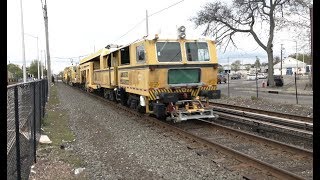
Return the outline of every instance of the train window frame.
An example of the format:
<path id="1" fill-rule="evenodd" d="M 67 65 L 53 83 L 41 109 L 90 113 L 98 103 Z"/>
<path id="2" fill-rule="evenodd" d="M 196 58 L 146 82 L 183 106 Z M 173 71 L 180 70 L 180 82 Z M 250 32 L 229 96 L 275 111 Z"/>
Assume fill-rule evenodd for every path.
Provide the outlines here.
<path id="1" fill-rule="evenodd" d="M 190 67 L 186 68 L 170 68 L 168 69 L 167 82 L 168 85 L 173 86 L 189 85 L 197 85 L 201 84 L 202 74 L 202 69 L 198 67 Z M 198 77 L 198 81 L 200 82 L 192 83 L 183 83 L 177 84 L 179 83 L 173 84 L 175 83 L 170 83 L 169 71 L 173 71 L 171 70 L 198 70 L 199 75 Z"/>
<path id="2" fill-rule="evenodd" d="M 204 63 L 209 62 L 211 61 L 211 52 L 209 47 L 208 42 L 204 41 L 186 41 L 185 43 L 184 41 L 184 46 L 185 50 L 186 60 L 189 62 L 206 62 Z M 207 46 L 208 52 L 207 50 L 209 59 L 206 61 L 202 61 L 196 60 L 198 61 L 189 60 L 188 58 L 188 54 L 187 50 L 186 43 L 205 43 Z M 199 51 L 198 52 L 199 54 Z"/>
<path id="3" fill-rule="evenodd" d="M 129 65 L 131 64 L 130 53 L 130 47 L 128 46 L 124 47 L 122 47 L 122 48 L 118 50 L 120 54 L 120 66 L 124 66 Z M 125 55 L 128 57 L 124 58 L 124 56 Z"/>
<path id="4" fill-rule="evenodd" d="M 136 62 L 139 63 L 144 63 L 146 60 L 146 53 L 144 45 L 140 45 L 136 46 Z M 143 59 L 140 59 L 141 55 L 140 52 L 143 52 Z"/>
<path id="5" fill-rule="evenodd" d="M 167 40 L 169 41 L 157 41 L 155 44 L 155 50 L 156 58 L 158 63 L 180 63 L 178 62 L 182 63 L 183 56 L 182 55 L 182 47 L 180 42 L 178 41 L 171 41 Z M 180 48 L 180 53 L 181 59 L 178 61 L 159 61 L 157 47 L 157 43 L 160 43 L 158 42 L 163 43 L 178 43 Z"/>

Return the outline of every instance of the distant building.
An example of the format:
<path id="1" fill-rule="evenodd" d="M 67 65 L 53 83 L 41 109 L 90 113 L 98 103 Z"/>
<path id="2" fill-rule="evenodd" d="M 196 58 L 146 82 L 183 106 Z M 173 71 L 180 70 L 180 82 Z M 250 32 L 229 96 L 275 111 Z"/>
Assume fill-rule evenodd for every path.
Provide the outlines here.
<path id="1" fill-rule="evenodd" d="M 295 73 L 295 72 L 298 74 L 303 74 L 307 72 L 307 64 L 303 62 L 298 60 L 291 57 L 288 57 L 282 61 L 282 75 L 291 75 Z M 274 75 L 281 75 L 281 62 L 280 62 L 276 64 L 274 66 Z"/>
<path id="2" fill-rule="evenodd" d="M 260 68 L 260 72 L 263 73 L 267 73 L 268 71 L 268 65 L 264 65 L 266 66 L 261 66 Z"/>
<path id="3" fill-rule="evenodd" d="M 228 65 L 223 65 L 224 72 L 227 73 L 231 73 L 231 66 L 227 64 Z"/>

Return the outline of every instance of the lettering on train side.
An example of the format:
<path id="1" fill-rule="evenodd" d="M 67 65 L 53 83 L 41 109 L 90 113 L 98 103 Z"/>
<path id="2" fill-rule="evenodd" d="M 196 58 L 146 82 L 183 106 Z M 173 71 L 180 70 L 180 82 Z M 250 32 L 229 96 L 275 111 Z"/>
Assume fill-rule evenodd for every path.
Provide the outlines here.
<path id="1" fill-rule="evenodd" d="M 120 79 L 120 84 L 129 85 L 129 80 L 125 79 Z"/>
<path id="2" fill-rule="evenodd" d="M 120 77 L 128 77 L 128 72 L 121 72 Z"/>

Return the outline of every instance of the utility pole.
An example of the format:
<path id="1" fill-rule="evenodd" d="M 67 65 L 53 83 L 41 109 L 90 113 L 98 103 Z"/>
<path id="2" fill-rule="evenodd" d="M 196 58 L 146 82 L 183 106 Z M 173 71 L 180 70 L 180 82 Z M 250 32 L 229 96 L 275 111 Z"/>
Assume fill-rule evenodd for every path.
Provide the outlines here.
<path id="1" fill-rule="evenodd" d="M 39 58 L 39 54 L 38 41 L 38 36 L 34 36 L 30 34 L 25 33 L 25 35 L 28 35 L 29 36 L 37 39 L 37 54 L 38 68 L 38 79 L 40 79 L 40 67 L 39 60 L 40 62 Z"/>
<path id="2" fill-rule="evenodd" d="M 231 71 L 231 68 L 229 62 L 229 56 L 228 58 L 228 75 Z"/>
<path id="3" fill-rule="evenodd" d="M 297 46 L 297 41 L 295 41 L 296 43 L 296 60 L 297 64 L 296 62 L 297 66 L 296 69 L 297 67 L 296 72 L 297 75 L 298 71 L 298 59 Z"/>
<path id="4" fill-rule="evenodd" d="M 37 52 L 38 66 L 38 79 L 40 79 L 40 63 L 39 54 L 38 41 L 38 35 L 37 38 Z"/>
<path id="5" fill-rule="evenodd" d="M 41 67 L 41 79 L 43 79 L 43 65 L 44 64 L 40 63 Z M 41 50 L 41 55 L 40 53 L 42 61 L 40 62 L 42 62 L 44 58 L 43 57 L 42 55 L 43 53 L 42 54 L 43 50 Z"/>
<path id="6" fill-rule="evenodd" d="M 23 11 L 22 0 L 20 0 L 21 17 L 21 26 L 22 42 L 22 50 L 23 66 L 23 80 L 25 84 L 26 81 L 26 66 L 25 51 L 24 33 L 23 15 Z"/>
<path id="7" fill-rule="evenodd" d="M 313 80 L 313 6 L 311 6 L 310 9 L 310 16 L 311 24 L 310 22 L 311 26 L 311 55 L 310 53 L 311 57 L 311 79 L 310 81 L 312 84 Z M 312 91 L 313 89 L 313 83 L 312 85 Z"/>
<path id="8" fill-rule="evenodd" d="M 146 9 L 146 35 L 147 37 L 149 33 L 148 32 L 148 11 Z"/>
<path id="9" fill-rule="evenodd" d="M 282 75 L 282 53 L 283 47 L 282 49 L 283 44 L 281 44 L 281 57 L 280 59 L 281 63 L 281 67 L 280 69 L 281 73 L 281 77 Z"/>
<path id="10" fill-rule="evenodd" d="M 49 44 L 48 27 L 48 22 L 47 9 L 47 5 L 46 0 L 45 0 L 45 4 L 43 6 L 42 4 L 45 26 L 46 43 L 46 52 L 48 64 L 47 72 L 48 88 L 48 100 L 50 96 L 50 90 L 51 84 L 50 79 L 51 81 L 51 68 L 50 57 Z M 42 3 L 42 0 L 41 1 Z"/>
<path id="11" fill-rule="evenodd" d="M 46 51 L 44 49 L 43 53 L 44 51 L 44 69 L 46 69 L 47 71 L 48 67 L 47 69 L 47 64 Z M 48 74 L 45 75 L 48 76 Z"/>

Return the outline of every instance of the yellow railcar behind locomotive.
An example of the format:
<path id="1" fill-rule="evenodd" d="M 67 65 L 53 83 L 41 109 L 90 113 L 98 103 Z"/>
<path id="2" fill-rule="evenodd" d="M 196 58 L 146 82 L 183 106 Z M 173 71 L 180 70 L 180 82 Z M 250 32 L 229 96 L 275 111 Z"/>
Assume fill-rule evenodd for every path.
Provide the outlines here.
<path id="1" fill-rule="evenodd" d="M 151 39 L 145 38 L 128 45 L 119 47 L 111 45 L 85 58 L 80 61 L 80 84 L 86 89 L 90 91 L 99 91 L 103 93 L 105 98 L 115 101 L 119 101 L 123 105 L 148 113 L 153 114 L 160 118 L 171 114 L 176 111 L 181 100 L 192 100 L 199 96 L 205 97 L 210 99 L 215 98 L 220 98 L 220 92 L 217 88 L 217 75 L 218 67 L 215 43 L 211 40 L 197 39 L 185 39 L 181 38 L 175 39 L 161 39 L 156 36 Z M 191 112 L 186 105 L 185 115 L 180 113 L 179 117 L 175 117 L 175 121 L 180 121 L 190 119 L 187 114 L 194 114 L 196 118 L 207 117 L 214 117 L 211 111 L 205 113 L 197 109 Z"/>
<path id="2" fill-rule="evenodd" d="M 69 66 L 71 67 L 66 67 L 63 72 L 63 82 L 65 83 L 73 86 L 81 84 L 80 83 L 80 66 Z"/>

